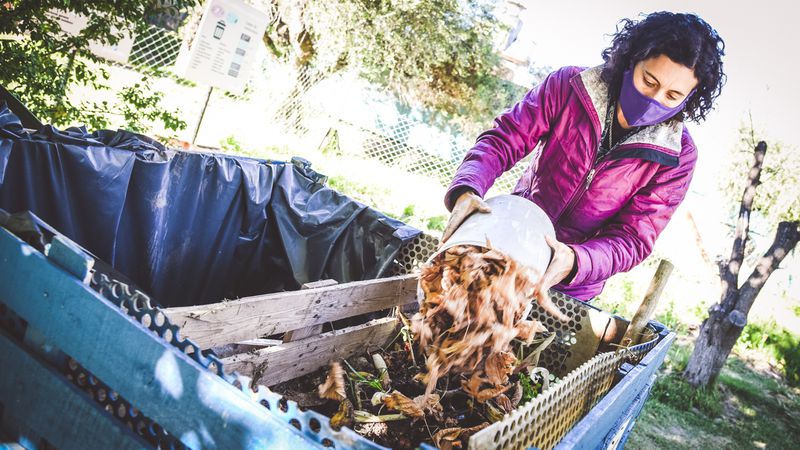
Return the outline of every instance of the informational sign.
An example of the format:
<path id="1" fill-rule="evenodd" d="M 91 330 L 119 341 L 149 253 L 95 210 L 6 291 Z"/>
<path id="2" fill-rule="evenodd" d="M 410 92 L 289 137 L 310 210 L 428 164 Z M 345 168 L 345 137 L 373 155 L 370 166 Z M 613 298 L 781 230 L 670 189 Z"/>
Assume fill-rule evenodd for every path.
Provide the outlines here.
<path id="1" fill-rule="evenodd" d="M 267 15 L 239 0 L 209 0 L 195 36 L 190 47 L 182 49 L 176 67 L 179 74 L 190 80 L 236 93 L 243 91 L 256 60 L 255 56 L 269 19 Z"/>
<path id="2" fill-rule="evenodd" d="M 126 31 L 115 45 L 102 44 L 94 41 L 90 42 L 89 49 L 94 54 L 107 60 L 123 63 L 127 63 L 134 41 L 132 34 Z M 62 30 L 66 33 L 74 36 L 79 34 L 88 24 L 89 18 L 83 15 L 66 11 L 52 9 L 47 12 L 47 15 L 58 22 Z"/>

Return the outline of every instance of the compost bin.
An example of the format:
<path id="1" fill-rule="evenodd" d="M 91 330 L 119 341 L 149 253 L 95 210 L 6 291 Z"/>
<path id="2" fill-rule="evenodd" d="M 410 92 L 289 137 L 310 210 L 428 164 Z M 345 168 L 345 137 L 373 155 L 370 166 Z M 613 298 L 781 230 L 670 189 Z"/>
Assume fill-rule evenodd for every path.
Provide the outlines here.
<path id="1" fill-rule="evenodd" d="M 147 137 L 123 131 L 87 132 L 84 128 L 27 130 L 7 107 L 0 105 L 0 208 L 13 214 L 1 213 L 0 344 L 4 367 L 17 367 L 0 376 L 0 435 L 35 448 L 142 444 L 163 447 L 287 448 L 300 445 L 342 448 L 382 448 L 346 428 L 332 429 L 326 416 L 303 410 L 265 387 L 279 381 L 252 370 L 246 371 L 258 384 L 223 367 L 247 368 L 246 361 L 289 361 L 280 379 L 291 379 L 325 366 L 338 349 L 318 344 L 348 340 L 352 354 L 393 337 L 400 325 L 394 317 L 348 323 L 346 330 L 319 330 L 273 347 L 220 359 L 207 348 L 264 336 L 198 334 L 196 324 L 241 307 L 275 308 L 329 303 L 326 313 L 267 318 L 273 334 L 307 329 L 324 323 L 416 303 L 412 271 L 435 251 L 437 240 L 326 187 L 324 178 L 300 158 L 285 162 L 172 150 Z M 562 381 L 470 438 L 469 448 L 580 447 L 614 447 L 625 440 L 674 335 L 655 323 L 643 343 L 620 351 L 613 351 L 628 322 L 558 293 L 555 304 L 569 319 L 558 323 L 534 306 L 532 313 L 558 338 L 542 356 L 543 364 Z M 72 408 L 70 419 L 48 419 L 47 404 L 54 398 Z M 310 282 L 332 279 L 339 285 L 312 287 Z M 310 363 L 293 361 L 301 352 L 315 356 Z M 343 297 L 350 299 L 347 308 L 337 307 Z M 104 435 L 87 441 L 83 433 Z M 292 296 L 303 285 L 312 289 Z"/>

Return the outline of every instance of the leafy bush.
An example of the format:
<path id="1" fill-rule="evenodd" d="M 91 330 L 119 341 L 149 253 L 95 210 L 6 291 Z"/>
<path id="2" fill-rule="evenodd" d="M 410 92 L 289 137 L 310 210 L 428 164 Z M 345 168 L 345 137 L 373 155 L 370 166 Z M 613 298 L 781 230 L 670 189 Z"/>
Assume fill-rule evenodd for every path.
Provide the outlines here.
<path id="1" fill-rule="evenodd" d="M 677 373 L 681 373 L 686 367 L 692 349 L 689 346 L 676 344 L 671 347 L 665 359 L 665 366 L 671 371 Z"/>
<path id="2" fill-rule="evenodd" d="M 744 328 L 737 342 L 739 348 L 765 351 L 774 357 L 784 374 L 788 383 L 794 386 L 800 385 L 800 337 L 778 326 L 774 321 L 763 323 L 748 323 Z"/>
<path id="3" fill-rule="evenodd" d="M 655 317 L 657 320 L 672 330 L 678 333 L 685 334 L 687 328 L 685 323 L 681 320 L 680 313 L 675 311 L 675 301 L 671 299 L 665 311 Z"/>
<path id="4" fill-rule="evenodd" d="M 443 232 L 445 228 L 447 221 L 447 216 L 443 215 L 439 215 L 428 218 L 427 223 L 427 228 L 432 231 L 436 231 Z"/>
<path id="5" fill-rule="evenodd" d="M 240 143 L 235 137 L 234 135 L 230 135 L 220 141 L 220 146 L 224 151 L 236 154 L 244 154 L 243 148 Z"/>
<path id="6" fill-rule="evenodd" d="M 631 274 L 619 274 L 621 280 L 618 284 L 616 279 L 612 279 L 607 283 L 603 292 L 592 301 L 592 305 L 612 314 L 626 315 L 628 306 L 634 303 L 634 282 Z"/>
<path id="7" fill-rule="evenodd" d="M 184 129 L 187 124 L 182 120 L 180 111 L 169 111 L 162 106 L 163 93 L 153 88 L 151 82 L 152 78 L 167 76 L 159 69 L 141 69 L 147 73 L 140 81 L 122 88 L 113 96 L 114 100 L 103 100 L 103 92 L 111 90 L 109 65 L 90 51 L 90 42 L 117 45 L 125 31 L 141 32 L 149 26 L 148 19 L 153 14 L 165 13 L 194 5 L 194 1 L 148 2 L 146 8 L 142 2 L 126 0 L 111 2 L 68 2 L 52 0 L 4 2 L 0 9 L 0 35 L 5 36 L 0 41 L 0 83 L 16 95 L 27 108 L 43 122 L 61 126 L 85 124 L 89 129 L 107 128 L 121 116 L 125 128 L 136 132 L 146 132 L 160 121 L 165 129 L 173 131 Z M 62 33 L 60 26 L 49 12 L 54 9 L 76 13 L 88 18 L 88 25 L 77 34 Z M 90 91 L 91 95 L 81 94 L 81 90 Z"/>

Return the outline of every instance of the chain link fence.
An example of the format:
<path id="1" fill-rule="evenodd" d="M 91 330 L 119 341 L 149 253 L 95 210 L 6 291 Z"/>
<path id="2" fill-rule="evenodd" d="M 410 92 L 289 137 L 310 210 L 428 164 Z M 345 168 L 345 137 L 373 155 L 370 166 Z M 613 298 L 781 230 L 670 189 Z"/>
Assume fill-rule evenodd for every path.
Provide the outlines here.
<path id="1" fill-rule="evenodd" d="M 227 135 L 249 146 L 254 141 L 246 133 L 269 130 L 268 140 L 277 145 L 288 146 L 301 156 L 305 150 L 333 147 L 337 153 L 378 161 L 386 166 L 436 180 L 443 188 L 448 186 L 466 152 L 476 138 L 448 134 L 409 114 L 398 113 L 396 108 L 391 114 L 363 114 L 357 117 L 347 112 L 354 109 L 370 110 L 377 102 L 391 103 L 392 99 L 378 92 L 372 86 L 354 82 L 354 74 L 324 74 L 310 70 L 298 71 L 288 65 L 272 61 L 263 50 L 258 66 L 244 95 L 234 98 L 218 93 L 211 102 L 198 142 L 202 147 L 215 147 Z M 143 72 L 147 69 L 168 70 L 174 66 L 181 48 L 191 40 L 202 15 L 202 8 L 196 8 L 187 14 L 181 26 L 174 30 L 154 25 L 135 37 L 132 51 L 124 70 Z M 200 110 L 208 88 L 185 83 L 180 89 L 172 89 L 180 83 L 172 79 L 164 86 L 165 100 L 179 106 L 189 127 L 177 137 L 188 142 L 200 116 Z M 491 192 L 495 194 L 510 192 L 526 167 L 529 156 L 496 181 Z M 326 96 L 325 91 L 337 91 L 348 99 L 337 105 Z M 238 117 L 236 124 L 229 125 L 225 118 Z M 264 6 L 263 11 L 275 14 Z M 264 138 L 259 138 L 258 143 L 264 143 Z"/>
<path id="2" fill-rule="evenodd" d="M 150 68 L 162 68 L 169 67 L 175 64 L 179 53 L 182 41 L 181 33 L 153 25 L 149 25 L 146 32 L 136 36 L 128 61 L 128 67 L 133 69 L 145 67 Z"/>
<path id="3" fill-rule="evenodd" d="M 326 96 L 321 91 L 350 86 L 347 75 L 333 75 L 326 79 L 316 73 L 300 73 L 297 85 L 271 119 L 282 124 L 285 131 L 300 140 L 319 147 L 334 146 L 338 152 L 379 161 L 387 166 L 433 179 L 446 188 L 451 182 L 460 163 L 473 142 L 465 137 L 450 135 L 408 114 L 391 113 L 385 114 L 349 115 L 348 110 L 354 109 L 353 105 L 337 105 L 325 100 Z M 493 187 L 493 193 L 510 193 L 532 156 L 528 156 L 497 180 Z M 374 103 L 385 104 L 387 98 L 379 95 L 378 99 L 359 99 L 370 110 Z M 359 95 L 352 95 L 356 100 Z"/>

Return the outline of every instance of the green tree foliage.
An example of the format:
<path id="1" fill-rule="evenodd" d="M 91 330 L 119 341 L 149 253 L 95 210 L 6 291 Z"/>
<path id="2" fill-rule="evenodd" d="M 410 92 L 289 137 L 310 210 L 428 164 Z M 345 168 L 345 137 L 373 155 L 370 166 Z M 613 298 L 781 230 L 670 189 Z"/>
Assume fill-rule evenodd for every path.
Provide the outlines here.
<path id="1" fill-rule="evenodd" d="M 150 88 L 150 79 L 159 73 L 151 70 L 141 81 L 120 90 L 114 102 L 70 96 L 76 88 L 85 88 L 93 92 L 108 90 L 109 73 L 103 61 L 89 51 L 89 43 L 116 44 L 125 32 L 136 32 L 145 29 L 148 16 L 194 4 L 194 0 L 148 1 L 121 0 L 110 2 L 55 0 L 19 0 L 0 4 L 0 83 L 16 95 L 40 119 L 58 126 L 85 124 L 92 129 L 108 127 L 110 115 L 121 115 L 130 130 L 145 132 L 152 121 L 161 121 L 167 129 L 178 130 L 186 126 L 176 112 L 167 111 L 160 107 L 161 95 Z M 59 24 L 47 14 L 51 9 L 81 14 L 88 18 L 88 25 L 78 35 L 70 35 L 61 31 Z"/>
<path id="2" fill-rule="evenodd" d="M 346 68 L 355 69 L 363 78 L 385 88 L 407 104 L 428 107 L 437 113 L 430 119 L 457 124 L 464 130 L 477 121 L 484 128 L 497 113 L 520 99 L 526 90 L 496 76 L 499 59 L 493 44 L 502 26 L 493 13 L 493 3 L 486 0 L 375 0 L 273 0 L 277 19 L 268 27 L 264 40 L 273 55 L 301 67 L 331 73 Z"/>
<path id="3" fill-rule="evenodd" d="M 800 221 L 800 160 L 797 156 L 797 149 L 783 143 L 770 141 L 769 153 L 764 161 L 759 185 L 752 210 L 769 224 L 773 224 L 783 221 L 796 222 Z M 721 188 L 733 214 L 738 213 L 738 207 L 747 179 L 740 174 L 746 174 L 752 161 L 753 149 L 763 133 L 755 129 L 752 123 L 741 125 L 739 132 L 739 143 L 730 155 L 728 177 L 720 178 Z"/>

